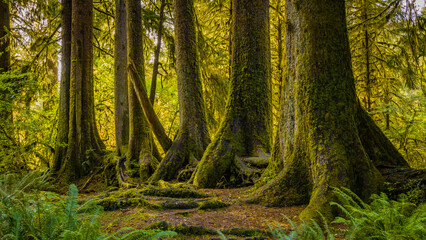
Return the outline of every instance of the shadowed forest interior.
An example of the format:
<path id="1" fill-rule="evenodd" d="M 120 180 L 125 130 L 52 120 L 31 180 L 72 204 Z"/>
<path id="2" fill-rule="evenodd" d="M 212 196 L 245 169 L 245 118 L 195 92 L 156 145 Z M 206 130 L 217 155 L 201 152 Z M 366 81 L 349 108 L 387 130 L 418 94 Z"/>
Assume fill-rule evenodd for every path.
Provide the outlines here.
<path id="1" fill-rule="evenodd" d="M 0 239 L 367 239 L 420 239 L 426 235 L 425 181 L 426 177 L 426 9 L 424 0 L 87 0 L 0 0 Z"/>

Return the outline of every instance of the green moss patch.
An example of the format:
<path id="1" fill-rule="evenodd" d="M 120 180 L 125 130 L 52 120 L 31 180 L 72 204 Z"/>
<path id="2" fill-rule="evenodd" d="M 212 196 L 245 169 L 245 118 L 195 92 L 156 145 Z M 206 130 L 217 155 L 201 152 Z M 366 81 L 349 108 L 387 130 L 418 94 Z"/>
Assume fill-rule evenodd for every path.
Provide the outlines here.
<path id="1" fill-rule="evenodd" d="M 201 210 L 216 209 L 224 208 L 230 206 L 230 204 L 222 202 L 222 201 L 215 199 L 209 199 L 211 200 L 204 201 L 199 203 L 200 208 Z"/>
<path id="2" fill-rule="evenodd" d="M 193 201 L 167 201 L 160 204 L 160 206 L 164 209 L 191 209 L 198 208 L 199 206 L 199 204 Z"/>
<path id="3" fill-rule="evenodd" d="M 96 204 L 103 207 L 107 211 L 112 211 L 125 208 L 132 207 L 141 206 L 148 207 L 154 209 L 160 209 L 161 207 L 160 205 L 152 203 L 145 199 L 143 195 L 139 194 L 135 189 L 128 189 L 130 190 L 111 192 L 106 193 L 104 197 L 102 197 L 98 200 L 96 200 Z"/>
<path id="4" fill-rule="evenodd" d="M 144 195 L 151 196 L 169 197 L 174 198 L 205 198 L 212 197 L 212 194 L 209 194 L 198 191 L 193 189 L 187 188 L 181 188 L 171 187 L 163 188 L 155 186 L 148 186 L 139 191 L 139 193 Z"/>

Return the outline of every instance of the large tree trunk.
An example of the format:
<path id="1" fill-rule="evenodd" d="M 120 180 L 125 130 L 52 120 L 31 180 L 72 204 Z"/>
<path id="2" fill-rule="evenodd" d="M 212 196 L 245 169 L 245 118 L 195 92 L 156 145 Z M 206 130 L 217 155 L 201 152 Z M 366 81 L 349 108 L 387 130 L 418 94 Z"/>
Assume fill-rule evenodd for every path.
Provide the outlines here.
<path id="1" fill-rule="evenodd" d="M 128 86 L 129 96 L 129 115 L 130 125 L 129 123 L 130 133 L 129 145 L 126 157 L 126 165 L 127 173 L 132 177 L 138 177 L 142 180 L 146 180 L 154 171 L 158 162 L 157 158 L 153 156 L 155 148 L 151 131 L 141 105 L 139 104 L 137 96 L 132 84 L 129 82 Z M 127 40 L 128 64 L 133 67 L 134 65 L 134 74 L 139 76 L 133 80 L 139 81 L 145 89 L 144 70 L 144 60 L 142 36 L 142 25 L 141 2 L 138 0 L 126 0 L 127 26 Z"/>
<path id="2" fill-rule="evenodd" d="M 66 157 L 61 167 L 60 174 L 63 181 L 74 180 L 86 175 L 96 166 L 100 163 L 100 157 L 104 146 L 99 137 L 95 122 L 94 99 L 93 72 L 93 47 L 92 43 L 93 33 L 93 4 L 92 0 L 72 0 L 72 7 L 71 48 L 71 66 L 70 89 L 69 114 L 69 127 L 67 152 Z"/>
<path id="3" fill-rule="evenodd" d="M 62 7 L 61 16 L 61 35 L 62 39 L 61 46 L 61 77 L 60 88 L 59 107 L 58 128 L 54 159 L 51 167 L 53 173 L 57 173 L 60 169 L 66 155 L 69 129 L 69 119 L 70 81 L 71 59 L 71 32 L 72 10 L 72 0 L 62 0 L 61 3 Z"/>
<path id="4" fill-rule="evenodd" d="M 170 180 L 176 178 L 180 170 L 190 164 L 196 165 L 198 161 L 202 156 L 206 148 L 210 142 L 207 126 L 205 119 L 204 105 L 202 93 L 202 89 L 198 59 L 196 33 L 194 4 L 193 0 L 174 0 L 174 8 L 176 59 L 176 66 L 178 86 L 180 125 L 178 135 L 169 150 L 151 179 L 151 181 L 164 180 Z"/>
<path id="5" fill-rule="evenodd" d="M 317 210 L 330 219 L 333 213 L 329 203 L 334 200 L 333 187 L 347 187 L 364 199 L 379 190 L 383 178 L 376 167 L 380 165 L 407 166 L 405 161 L 362 108 L 356 96 L 353 76 L 345 17 L 345 1 L 335 0 L 322 1 L 318 0 L 303 0 L 299 1 L 289 0 L 286 7 L 287 22 L 286 40 L 288 75 L 284 85 L 281 103 L 281 117 L 279 135 L 270 168 L 279 175 L 256 191 L 252 200 L 271 206 L 283 206 L 310 203 L 300 216 L 305 220 L 318 217 Z"/>
<path id="6" fill-rule="evenodd" d="M 244 158 L 255 156 L 265 158 L 270 151 L 271 124 L 271 101 L 269 23 L 269 0 L 233 0 L 233 28 L 230 96 L 228 100 L 224 121 L 222 122 L 217 135 L 207 149 L 193 176 L 194 184 L 201 187 L 216 187 L 219 182 L 232 185 L 247 181 L 256 171 L 247 167 L 243 162 Z"/>
<path id="7" fill-rule="evenodd" d="M 8 35 L 8 31 L 10 30 L 10 19 L 9 4 L 8 2 L 0 1 L 0 74 L 4 73 L 9 71 L 10 63 L 10 39 Z M 3 103 L 4 108 L 0 109 L 0 119 L 2 123 L 9 123 L 12 119 L 11 115 L 12 111 L 11 111 L 10 107 Z M 6 92 L 1 91 L 0 101 L 7 103 L 8 102 L 9 94 Z"/>
<path id="8" fill-rule="evenodd" d="M 115 73 L 114 77 L 115 81 L 115 118 L 116 150 L 118 155 L 121 156 L 126 153 L 129 140 L 129 114 L 128 91 L 127 66 L 127 30 L 126 13 L 125 0 L 116 0 L 115 3 L 116 7 L 115 28 L 115 44 L 114 65 Z"/>

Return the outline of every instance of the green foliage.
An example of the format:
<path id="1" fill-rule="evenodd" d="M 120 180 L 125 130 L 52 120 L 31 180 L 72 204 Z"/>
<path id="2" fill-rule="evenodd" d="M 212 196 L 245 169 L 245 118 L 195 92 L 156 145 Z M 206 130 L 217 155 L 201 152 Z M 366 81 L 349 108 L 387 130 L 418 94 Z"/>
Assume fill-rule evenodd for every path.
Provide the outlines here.
<path id="1" fill-rule="evenodd" d="M 284 215 L 291 227 L 291 232 L 287 234 L 286 231 L 279 223 L 275 222 L 276 227 L 273 227 L 268 221 L 267 223 L 274 239 L 294 240 L 299 239 L 314 240 L 321 239 L 334 240 L 334 236 L 331 232 L 326 221 L 324 219 L 324 230 L 316 221 L 312 220 L 311 223 L 306 223 L 304 222 L 300 225 L 295 224 L 291 219 Z"/>
<path id="2" fill-rule="evenodd" d="M 60 196 L 51 192 L 40 191 L 46 184 L 46 174 L 34 171 L 21 178 L 20 176 L 13 174 L 0 175 L 0 235 L 5 239 L 67 239 L 84 240 L 107 239 L 159 239 L 157 238 L 177 235 L 173 232 L 160 232 L 157 230 L 137 230 L 129 228 L 122 229 L 111 235 L 102 232 L 101 223 L 96 219 L 102 212 L 102 208 L 96 205 L 94 200 L 87 201 L 83 204 L 78 204 L 78 188 L 74 185 L 70 185 L 68 194 L 64 199 Z"/>
<path id="3" fill-rule="evenodd" d="M 426 204 L 422 204 L 416 208 L 416 205 L 407 201 L 404 195 L 399 201 L 389 200 L 387 196 L 383 193 L 379 195 L 374 194 L 371 198 L 372 202 L 368 205 L 348 189 L 337 189 L 334 191 L 341 203 L 331 203 L 336 206 L 344 213 L 345 217 L 337 217 L 334 223 L 341 223 L 347 226 L 346 239 L 422 239 L 426 234 L 425 223 L 426 225 Z"/>
<path id="4" fill-rule="evenodd" d="M 46 108 L 42 108 L 40 104 L 32 105 L 34 94 L 39 91 L 41 86 L 37 82 L 34 74 L 26 72 L 22 73 L 19 71 L 11 71 L 0 75 L 0 92 L 7 97 L 0 99 L 0 112 L 10 117 L 6 120 L 2 119 L 0 123 L 0 173 L 14 171 L 12 172 L 27 171 L 31 168 L 45 169 L 48 165 L 49 159 L 53 154 L 53 150 L 51 142 L 53 138 L 51 129 L 54 116 L 54 112 L 50 109 Z"/>

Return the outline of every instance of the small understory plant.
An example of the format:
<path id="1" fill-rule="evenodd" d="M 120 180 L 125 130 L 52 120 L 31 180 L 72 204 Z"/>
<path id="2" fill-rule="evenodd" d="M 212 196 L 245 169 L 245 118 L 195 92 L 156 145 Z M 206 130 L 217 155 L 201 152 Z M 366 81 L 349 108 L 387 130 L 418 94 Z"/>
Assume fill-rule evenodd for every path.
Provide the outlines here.
<path id="1" fill-rule="evenodd" d="M 379 195 L 374 194 L 370 197 L 372 201 L 369 205 L 364 202 L 356 195 L 348 189 L 335 189 L 335 193 L 339 199 L 339 203 L 330 203 L 341 209 L 346 217 L 337 217 L 334 222 L 346 225 L 348 228 L 345 232 L 346 239 L 369 239 L 382 240 L 405 239 L 409 240 L 422 239 L 426 236 L 426 204 L 424 203 L 418 206 L 408 201 L 406 195 L 401 195 L 398 201 L 390 200 L 383 192 Z"/>
<path id="2" fill-rule="evenodd" d="M 89 200 L 82 204 L 78 203 L 78 191 L 76 185 L 70 185 L 68 195 L 64 198 L 54 193 L 42 191 L 40 187 L 47 184 L 45 176 L 38 172 L 31 172 L 22 179 L 13 174 L 5 175 L 0 175 L 0 236 L 4 239 L 11 239 L 15 240 L 26 239 L 41 239 L 94 240 L 109 239 L 113 240 L 120 239 L 156 239 L 164 237 L 177 235 L 175 232 L 154 230 L 137 230 L 130 228 L 123 228 L 112 234 L 103 233 L 101 224 L 97 219 L 102 212 L 102 208 L 96 205 L 94 200 Z"/>

